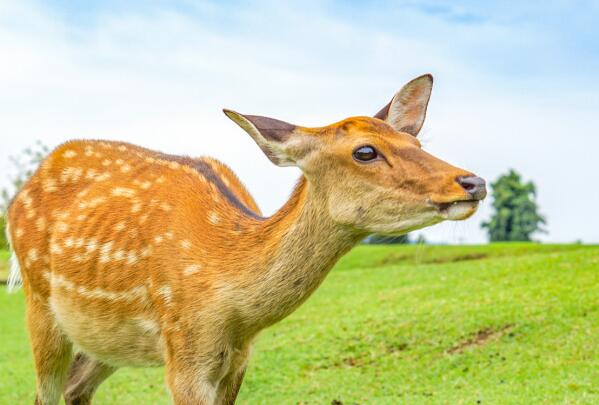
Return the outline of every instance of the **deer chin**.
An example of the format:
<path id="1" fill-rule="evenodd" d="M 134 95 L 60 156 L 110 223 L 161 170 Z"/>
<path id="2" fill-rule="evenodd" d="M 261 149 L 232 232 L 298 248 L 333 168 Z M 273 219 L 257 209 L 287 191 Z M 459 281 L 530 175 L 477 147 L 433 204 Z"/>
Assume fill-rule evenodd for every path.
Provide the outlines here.
<path id="1" fill-rule="evenodd" d="M 420 229 L 431 226 L 443 221 L 445 219 L 439 215 L 438 211 L 428 209 L 417 213 L 404 213 L 400 218 L 388 220 L 382 223 L 367 227 L 365 230 L 370 234 L 377 234 L 389 236 L 399 236 Z"/>
<path id="2" fill-rule="evenodd" d="M 476 211 L 478 206 L 479 200 L 460 200 L 452 202 L 444 203 L 440 203 L 436 204 L 440 214 L 444 220 L 463 220 L 468 218 L 473 215 Z"/>

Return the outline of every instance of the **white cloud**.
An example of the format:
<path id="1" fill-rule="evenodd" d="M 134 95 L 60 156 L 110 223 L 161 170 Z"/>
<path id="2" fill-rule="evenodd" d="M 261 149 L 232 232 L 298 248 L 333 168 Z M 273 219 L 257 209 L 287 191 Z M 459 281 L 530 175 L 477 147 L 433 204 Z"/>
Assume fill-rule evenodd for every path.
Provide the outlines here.
<path id="1" fill-rule="evenodd" d="M 376 13 L 365 13 L 363 22 L 337 16 L 325 7 L 309 3 L 304 9 L 261 3 L 235 10 L 214 4 L 187 14 L 161 8 L 139 11 L 100 12 L 84 24 L 77 24 L 53 10 L 21 1 L 0 10 L 0 118 L 0 170 L 8 170 L 6 157 L 41 139 L 51 146 L 74 137 L 120 139 L 168 152 L 216 156 L 234 168 L 267 213 L 271 213 L 285 201 L 299 172 L 272 166 L 251 140 L 219 111 L 225 106 L 242 112 L 268 115 L 303 125 L 324 125 L 348 116 L 375 113 L 406 80 L 429 70 L 437 79 L 424 136 L 428 150 L 491 180 L 512 166 L 538 184 L 540 205 L 548 217 L 550 233 L 543 239 L 599 241 L 599 227 L 592 227 L 587 213 L 599 203 L 599 190 L 589 184 L 598 171 L 593 152 L 599 144 L 592 116 L 599 106 L 591 88 L 580 86 L 581 80 L 550 82 L 552 72 L 540 72 L 541 80 L 517 75 L 513 77 L 481 69 L 486 63 L 471 63 L 473 50 L 484 50 L 484 43 L 501 44 L 503 52 L 518 41 L 518 34 L 495 22 L 451 29 L 453 25 L 406 9 L 401 18 L 414 24 L 427 24 L 426 34 L 387 30 L 387 23 L 374 24 Z M 485 206 L 476 217 L 464 223 L 441 225 L 425 232 L 430 239 L 475 242 L 485 240 L 477 224 L 490 212 Z"/>

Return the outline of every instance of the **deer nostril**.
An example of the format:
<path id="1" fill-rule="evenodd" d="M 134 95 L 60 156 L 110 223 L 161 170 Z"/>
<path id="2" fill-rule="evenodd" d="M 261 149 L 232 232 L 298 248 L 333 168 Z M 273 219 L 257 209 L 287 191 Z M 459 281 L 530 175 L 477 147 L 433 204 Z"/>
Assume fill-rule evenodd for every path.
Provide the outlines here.
<path id="1" fill-rule="evenodd" d="M 486 195 L 486 185 L 485 180 L 479 177 L 475 176 L 460 176 L 456 178 L 456 182 L 467 192 L 471 195 L 473 199 L 479 200 L 483 199 Z"/>
<path id="2" fill-rule="evenodd" d="M 474 184 L 465 182 L 466 183 L 461 183 L 462 187 L 466 190 L 469 191 L 475 188 L 475 186 Z"/>

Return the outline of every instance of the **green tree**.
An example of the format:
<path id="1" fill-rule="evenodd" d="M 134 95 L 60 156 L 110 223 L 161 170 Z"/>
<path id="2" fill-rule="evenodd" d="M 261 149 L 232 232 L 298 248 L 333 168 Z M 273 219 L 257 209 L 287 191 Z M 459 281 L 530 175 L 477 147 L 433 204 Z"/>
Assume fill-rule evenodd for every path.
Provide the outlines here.
<path id="1" fill-rule="evenodd" d="M 519 173 L 510 168 L 508 173 L 499 177 L 492 185 L 492 191 L 494 212 L 489 222 L 482 223 L 482 227 L 487 229 L 490 241 L 530 241 L 533 233 L 538 232 L 545 232 L 542 226 L 547 220 L 539 213 L 539 209 L 535 200 L 536 194 L 536 189 L 533 182 L 524 183 Z"/>
<path id="2" fill-rule="evenodd" d="M 13 166 L 15 175 L 9 176 L 10 185 L 0 190 L 0 249 L 7 248 L 7 242 L 5 236 L 5 214 L 12 198 L 27 180 L 35 171 L 41 162 L 48 154 L 49 148 L 39 140 L 31 147 L 27 148 L 22 151 L 18 155 L 10 156 L 9 159 Z"/>

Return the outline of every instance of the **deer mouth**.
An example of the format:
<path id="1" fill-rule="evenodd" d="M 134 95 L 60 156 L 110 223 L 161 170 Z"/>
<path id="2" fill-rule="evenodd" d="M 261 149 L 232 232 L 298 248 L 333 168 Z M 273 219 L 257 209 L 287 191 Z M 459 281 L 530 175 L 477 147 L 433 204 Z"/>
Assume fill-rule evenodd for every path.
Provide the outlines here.
<path id="1" fill-rule="evenodd" d="M 478 206 L 479 200 L 459 200 L 455 201 L 442 203 L 436 203 L 434 204 L 443 218 L 449 220 L 462 220 L 467 218 L 471 216 L 476 210 Z"/>

